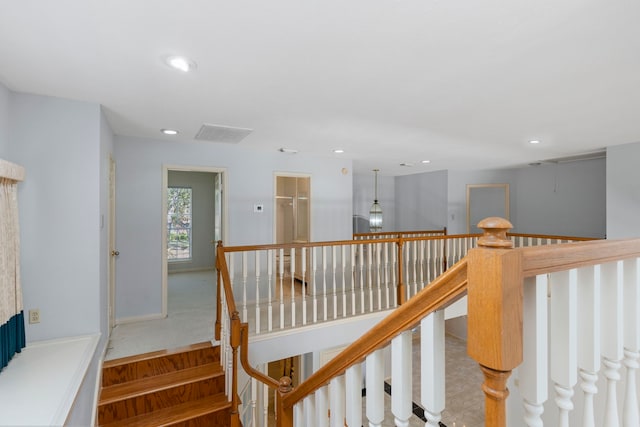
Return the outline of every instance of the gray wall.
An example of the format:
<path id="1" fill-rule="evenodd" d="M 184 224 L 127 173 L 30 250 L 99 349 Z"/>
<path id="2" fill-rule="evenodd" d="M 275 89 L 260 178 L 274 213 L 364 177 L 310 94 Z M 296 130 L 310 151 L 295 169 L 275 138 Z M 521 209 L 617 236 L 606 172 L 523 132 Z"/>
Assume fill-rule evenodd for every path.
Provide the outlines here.
<path id="1" fill-rule="evenodd" d="M 605 237 L 607 208 L 611 209 L 611 201 L 607 201 L 607 162 L 603 159 L 591 160 L 513 169 L 472 171 L 441 171 L 395 177 L 394 201 L 395 217 L 394 229 L 385 222 L 385 231 L 400 231 L 437 228 L 447 225 L 449 234 L 466 233 L 466 184 L 487 184 L 508 183 L 510 192 L 510 218 L 515 232 L 569 235 L 591 237 Z M 639 155 L 633 151 L 639 144 L 615 149 L 626 150 L 621 156 L 627 167 L 622 163 L 616 169 L 621 182 L 618 186 L 624 189 L 620 198 L 631 198 L 619 205 L 638 203 L 637 180 L 627 178 L 632 175 L 632 160 Z M 373 186 L 370 177 L 354 176 L 354 212 L 362 211 L 367 215 L 369 205 L 367 188 Z M 626 207 L 618 211 L 623 215 L 634 211 Z"/>
<path id="2" fill-rule="evenodd" d="M 9 136 L 9 102 L 10 94 L 9 90 L 0 83 L 0 159 L 8 160 L 7 158 L 8 154 Z"/>
<path id="3" fill-rule="evenodd" d="M 215 268 L 215 246 L 210 242 L 215 240 L 214 234 L 215 230 L 214 216 L 215 210 L 215 185 L 214 181 L 215 173 L 179 171 L 168 171 L 168 186 L 192 188 L 192 240 L 191 244 L 192 258 L 187 261 L 168 262 L 168 268 L 169 272 L 180 271 L 210 269 Z"/>
<path id="4" fill-rule="evenodd" d="M 433 172 L 395 177 L 396 231 L 427 230 L 440 229 L 447 225 L 447 193 L 448 171 L 437 171 Z"/>
<path id="5" fill-rule="evenodd" d="M 369 212 L 374 200 L 375 188 L 374 190 L 375 176 L 372 171 L 370 174 L 354 174 L 353 179 L 353 214 L 362 217 L 368 222 Z M 378 174 L 378 200 L 383 213 L 383 226 L 382 231 L 397 231 L 395 213 L 396 208 L 395 193 L 395 178 L 392 176 L 387 176 Z"/>
<path id="6" fill-rule="evenodd" d="M 516 191 L 511 193 L 515 198 L 517 217 L 517 227 L 515 231 L 523 233 L 537 233 L 604 238 L 606 233 L 606 159 L 598 159 L 516 169 Z"/>
<path id="7" fill-rule="evenodd" d="M 351 171 L 351 160 L 307 157 L 302 153 L 294 155 L 280 153 L 250 151 L 235 145 L 183 141 L 179 143 L 165 139 L 155 140 L 116 136 L 115 151 L 117 166 L 117 240 L 120 253 L 117 263 L 116 319 L 150 316 L 160 314 L 162 298 L 161 289 L 161 235 L 164 223 L 161 213 L 162 175 L 163 165 L 226 168 L 226 245 L 273 243 L 274 239 L 274 175 L 279 172 L 309 174 L 311 178 L 312 222 L 311 239 L 315 241 L 348 239 L 351 235 L 352 221 L 352 175 L 342 173 L 343 167 Z M 262 213 L 253 213 L 253 205 L 259 203 L 265 205 Z"/>
<path id="8" fill-rule="evenodd" d="M 640 237 L 640 169 L 638 163 L 640 159 L 640 143 L 634 143 L 607 148 L 606 198 L 607 202 L 607 238 L 613 238 Z"/>
<path id="9" fill-rule="evenodd" d="M 516 206 L 514 200 L 516 176 L 513 170 L 485 170 L 483 171 L 449 171 L 448 176 L 448 201 L 447 226 L 449 234 L 460 234 L 467 233 L 466 190 L 467 184 L 509 184 L 510 196 L 510 222 L 517 228 L 517 215 Z"/>

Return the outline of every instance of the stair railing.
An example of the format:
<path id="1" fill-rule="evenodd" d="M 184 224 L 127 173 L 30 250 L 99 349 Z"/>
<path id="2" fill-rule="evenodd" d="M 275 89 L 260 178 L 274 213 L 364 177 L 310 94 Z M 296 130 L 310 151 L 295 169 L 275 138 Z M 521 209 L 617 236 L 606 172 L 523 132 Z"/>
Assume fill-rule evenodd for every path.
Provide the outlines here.
<path id="1" fill-rule="evenodd" d="M 290 384 L 286 381 L 278 382 L 251 368 L 246 361 L 248 358 L 246 354 L 247 350 L 249 328 L 246 322 L 241 322 L 239 313 L 234 302 L 233 293 L 232 281 L 229 275 L 229 268 L 226 262 L 225 249 L 221 243 L 218 247 L 217 257 L 218 275 L 218 293 L 221 297 L 218 301 L 218 317 L 216 320 L 216 339 L 220 339 L 223 345 L 223 353 L 225 356 L 223 363 L 229 373 L 229 395 L 232 402 L 232 421 L 235 417 L 239 425 L 239 419 L 237 415 L 237 398 L 235 390 L 237 389 L 237 370 L 235 362 L 237 359 L 237 352 L 238 346 L 241 346 L 241 360 L 246 371 L 251 375 L 266 383 L 270 387 L 277 390 L 280 397 L 277 401 L 278 406 L 282 408 L 279 411 L 279 425 L 290 425 L 287 420 L 293 420 L 292 412 L 294 403 L 298 402 L 298 398 L 302 390 L 309 388 L 306 381 L 297 388 L 290 392 Z M 485 384 L 485 392 L 489 391 L 493 393 L 490 398 L 491 404 L 487 406 L 487 414 L 491 413 L 493 417 L 497 417 L 495 420 L 487 415 L 487 420 L 491 420 L 497 424 L 486 424 L 489 425 L 502 425 L 500 420 L 504 418 L 504 411 L 500 416 L 500 408 L 504 406 L 504 401 L 506 398 L 506 385 L 503 390 L 501 389 L 503 380 L 506 381 L 506 376 L 502 374 L 513 369 L 512 365 L 518 360 L 518 352 L 517 348 L 498 355 L 491 353 L 488 357 L 481 351 L 476 354 L 477 360 L 484 366 L 483 371 L 488 378 Z M 518 243 L 518 239 L 528 239 L 519 241 L 520 244 L 529 245 L 533 245 L 543 243 L 552 243 L 551 239 L 559 236 L 526 237 L 524 236 L 514 236 L 507 238 L 506 229 L 499 231 L 499 237 L 488 237 L 484 239 L 486 244 L 488 242 L 502 240 L 505 246 L 507 241 L 509 245 L 513 245 L 514 238 Z M 495 319 L 490 319 L 491 322 L 487 321 L 486 325 L 493 324 L 493 327 L 488 328 L 490 336 L 495 337 L 497 331 L 503 331 L 497 334 L 501 340 L 505 336 L 511 336 L 515 331 L 509 330 L 519 323 L 508 316 L 515 316 L 504 314 L 498 317 L 497 324 Z M 462 270 L 466 271 L 467 262 L 465 258 L 459 265 L 452 269 L 434 283 L 429 286 L 429 292 L 422 294 L 416 301 L 425 299 L 429 300 L 434 297 L 433 291 L 445 285 L 441 285 L 454 275 L 458 274 Z M 489 300 L 494 302 L 498 301 L 496 308 L 511 306 L 516 308 L 515 312 L 517 312 L 517 301 L 509 301 L 503 297 L 512 297 L 512 291 L 502 294 L 503 290 L 494 290 L 495 295 Z M 435 310 L 440 310 L 446 305 L 458 298 L 464 293 L 464 285 L 460 291 L 455 285 L 448 284 L 455 287 L 455 291 L 439 306 L 426 305 L 431 308 L 431 312 L 423 313 L 425 316 Z M 461 256 L 469 250 L 469 246 L 473 245 L 478 236 L 466 235 L 457 238 L 464 239 L 465 243 L 458 246 Z M 402 309 L 395 311 L 393 315 L 398 316 L 391 319 L 403 318 L 405 321 L 406 311 L 411 311 L 417 305 L 424 305 L 424 301 L 413 303 Z M 398 263 L 398 271 L 403 265 L 402 256 L 404 243 L 403 239 L 396 239 L 395 244 L 399 247 L 397 265 Z M 403 343 L 407 342 L 406 333 L 399 330 L 392 332 L 398 335 L 392 340 L 398 339 Z M 443 402 L 439 403 L 437 401 L 434 407 L 432 420 L 438 419 L 439 415 L 438 405 L 442 406 Z M 502 279 L 500 271 L 481 277 L 492 277 L 496 275 L 495 280 Z M 356 377 L 354 384 L 357 384 L 357 375 L 351 367 L 350 369 L 351 374 L 346 377 Z M 337 369 L 335 365 L 329 364 L 325 371 L 318 371 L 318 373 L 325 372 L 330 369 Z M 432 323 L 434 319 L 443 319 L 442 317 L 429 315 L 424 319 L 431 318 Z M 415 258 L 415 254 L 420 253 L 419 249 L 414 248 L 412 252 L 410 248 L 408 254 L 413 253 Z M 411 316 L 412 325 L 422 321 Z M 298 417 L 304 416 L 304 412 L 298 407 L 297 411 L 300 411 Z M 339 380 L 337 387 L 342 388 L 344 393 L 344 387 L 340 386 L 341 382 L 344 383 L 344 380 Z M 342 407 L 339 403 L 334 402 L 334 409 Z M 489 236 L 496 231 L 484 230 Z M 398 273 L 398 282 L 401 282 L 403 275 Z M 443 335 L 443 329 L 441 326 L 437 333 Z M 410 270 L 411 263 L 407 263 L 405 269 Z M 379 335 L 381 332 L 376 330 L 372 335 Z M 509 260 L 512 255 L 508 255 L 503 260 Z M 505 268 L 505 271 L 510 271 L 514 267 Z M 359 360 L 347 357 L 352 362 Z M 509 252 L 516 254 L 518 251 L 509 250 Z M 402 347 L 406 344 L 399 344 L 395 347 Z M 399 324 L 395 320 L 389 324 Z M 308 381 L 313 378 L 317 378 L 315 373 Z M 450 248 L 451 244 L 446 244 L 445 247 Z M 402 294 L 404 293 L 398 293 L 398 300 Z M 490 405 L 496 406 L 496 408 L 491 409 Z M 374 360 L 380 356 L 372 356 Z M 455 238 L 458 236 L 449 236 L 449 238 Z M 472 329 L 470 321 L 470 336 Z M 375 377 L 375 372 L 370 375 Z M 508 330 L 505 334 L 505 326 Z M 470 355 L 472 345 L 470 343 Z M 356 351 L 348 349 L 344 351 Z M 406 357 L 406 350 L 403 357 Z M 415 273 L 412 277 L 417 277 Z M 502 390 L 501 392 L 497 392 L 496 390 Z M 481 303 L 480 310 L 483 308 Z M 395 314 L 396 313 L 405 313 L 405 314 Z M 451 243 L 456 240 L 450 240 Z M 488 249 L 482 249 L 483 252 Z M 246 274 L 244 280 L 246 283 Z M 439 286 L 433 286 L 439 283 Z M 494 289 L 489 286 L 488 289 Z M 291 398 L 286 396 L 295 396 Z M 437 240 L 442 238 L 434 238 Z M 489 280 L 485 278 L 483 281 Z M 428 297 L 423 295 L 431 295 Z M 388 331 L 384 332 L 388 335 Z M 340 414 L 339 410 L 336 414 Z M 370 335 L 365 335 L 370 338 Z"/>

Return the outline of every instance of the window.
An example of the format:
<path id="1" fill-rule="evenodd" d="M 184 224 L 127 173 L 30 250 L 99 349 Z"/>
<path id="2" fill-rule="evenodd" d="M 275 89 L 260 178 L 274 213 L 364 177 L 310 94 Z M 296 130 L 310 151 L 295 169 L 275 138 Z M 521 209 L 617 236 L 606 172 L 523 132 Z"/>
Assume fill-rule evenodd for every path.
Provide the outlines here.
<path id="1" fill-rule="evenodd" d="M 168 241 L 168 261 L 190 260 L 192 256 L 191 252 L 192 242 L 192 189 L 181 187 L 168 187 L 167 223 Z"/>

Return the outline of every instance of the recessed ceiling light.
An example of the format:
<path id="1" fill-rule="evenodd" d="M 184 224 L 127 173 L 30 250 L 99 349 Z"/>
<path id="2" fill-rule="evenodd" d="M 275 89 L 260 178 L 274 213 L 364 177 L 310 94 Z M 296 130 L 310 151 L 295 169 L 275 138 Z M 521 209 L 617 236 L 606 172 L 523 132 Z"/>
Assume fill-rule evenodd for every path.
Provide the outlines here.
<path id="1" fill-rule="evenodd" d="M 180 132 L 179 131 L 172 129 L 161 129 L 161 132 L 166 135 L 176 135 Z"/>
<path id="2" fill-rule="evenodd" d="M 541 142 L 538 140 L 530 140 L 529 143 L 532 144 L 538 144 Z"/>
<path id="3" fill-rule="evenodd" d="M 422 160 L 421 163 L 426 164 L 430 163 L 430 160 Z"/>
<path id="4" fill-rule="evenodd" d="M 197 64 L 193 61 L 185 57 L 179 56 L 171 56 L 166 59 L 166 63 L 171 67 L 178 70 L 185 72 L 193 71 L 197 68 Z"/>
<path id="5" fill-rule="evenodd" d="M 339 154 L 344 153 L 344 150 L 342 149 L 334 149 L 333 152 Z"/>

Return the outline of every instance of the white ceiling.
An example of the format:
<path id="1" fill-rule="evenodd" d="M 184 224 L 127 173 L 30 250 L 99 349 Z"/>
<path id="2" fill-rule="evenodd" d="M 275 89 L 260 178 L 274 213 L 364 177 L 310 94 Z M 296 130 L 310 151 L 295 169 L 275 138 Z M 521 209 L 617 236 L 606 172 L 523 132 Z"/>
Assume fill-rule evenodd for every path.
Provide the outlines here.
<path id="1" fill-rule="evenodd" d="M 380 167 L 382 175 L 397 175 L 444 169 L 477 169 L 524 165 L 531 162 L 594 151 L 607 146 L 640 141 L 640 2 L 633 0 L 269 0 L 57 0 L 0 0 L 0 81 L 12 90 L 102 103 L 115 134 L 168 139 L 158 131 L 162 128 L 179 128 L 178 140 L 192 139 L 204 123 L 250 128 L 254 131 L 237 145 L 273 151 L 283 146 L 322 156 L 337 156 L 330 150 L 342 147 L 358 173 Z M 197 71 L 186 75 L 164 65 L 163 58 L 172 54 L 184 54 L 198 63 Z M 539 145 L 527 144 L 530 139 L 540 139 Z M 402 162 L 416 163 L 413 167 L 401 167 Z"/>

